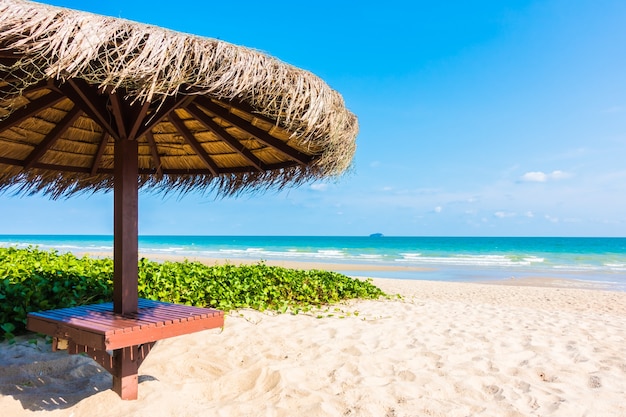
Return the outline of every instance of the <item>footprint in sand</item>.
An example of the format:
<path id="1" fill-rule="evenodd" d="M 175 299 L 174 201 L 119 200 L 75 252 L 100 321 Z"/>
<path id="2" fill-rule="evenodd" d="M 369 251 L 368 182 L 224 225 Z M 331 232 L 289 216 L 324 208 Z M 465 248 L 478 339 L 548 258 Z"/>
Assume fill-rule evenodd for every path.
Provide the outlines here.
<path id="1" fill-rule="evenodd" d="M 588 386 L 593 389 L 601 388 L 602 387 L 601 378 L 595 375 L 591 375 L 588 380 Z"/>
<path id="2" fill-rule="evenodd" d="M 416 375 L 412 372 L 407 370 L 403 370 L 399 372 L 398 371 L 397 375 L 401 380 L 411 382 L 415 381 L 416 377 Z"/>

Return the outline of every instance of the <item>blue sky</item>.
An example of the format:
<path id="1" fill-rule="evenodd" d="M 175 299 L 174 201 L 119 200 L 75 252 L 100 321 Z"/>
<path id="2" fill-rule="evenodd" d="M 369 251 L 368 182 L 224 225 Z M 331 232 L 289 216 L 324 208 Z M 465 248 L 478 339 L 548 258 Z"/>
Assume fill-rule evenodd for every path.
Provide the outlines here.
<path id="1" fill-rule="evenodd" d="M 379 231 L 386 235 L 499 236 L 626 236 L 626 4 L 623 0 L 471 1 L 329 1 L 219 2 L 188 0 L 180 8 L 171 2 L 109 0 L 105 2 L 51 0 L 46 3 L 129 19 L 251 47 L 313 72 L 344 96 L 347 105 L 359 118 L 360 129 L 353 169 L 338 181 L 312 183 L 295 189 L 221 199 L 209 194 L 168 195 L 141 193 L 139 234 L 260 235 L 365 235 Z M 112 194 L 98 194 L 54 201 L 42 196 L 20 197 L 0 194 L 0 234 L 112 234 Z"/>

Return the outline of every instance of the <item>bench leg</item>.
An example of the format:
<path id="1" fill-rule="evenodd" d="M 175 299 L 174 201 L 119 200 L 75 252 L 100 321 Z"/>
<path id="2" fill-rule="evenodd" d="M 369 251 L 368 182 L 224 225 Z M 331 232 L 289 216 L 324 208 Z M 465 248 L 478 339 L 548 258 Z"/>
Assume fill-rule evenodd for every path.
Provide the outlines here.
<path id="1" fill-rule="evenodd" d="M 114 350 L 112 356 L 106 351 L 97 349 L 83 345 L 77 344 L 70 340 L 67 348 L 69 354 L 86 354 L 97 362 L 107 370 L 113 376 L 113 384 L 112 388 L 123 400 L 132 400 L 137 399 L 138 393 L 138 369 L 151 350 L 154 346 L 156 342 L 151 342 L 140 345 L 136 345 Z M 53 350 L 57 350 L 59 345 L 59 341 L 53 341 Z"/>
<path id="2" fill-rule="evenodd" d="M 137 346 L 124 347 L 126 348 L 117 349 L 113 351 L 113 367 L 112 371 L 113 381 L 113 390 L 124 400 L 135 400 L 138 396 L 138 363 Z"/>

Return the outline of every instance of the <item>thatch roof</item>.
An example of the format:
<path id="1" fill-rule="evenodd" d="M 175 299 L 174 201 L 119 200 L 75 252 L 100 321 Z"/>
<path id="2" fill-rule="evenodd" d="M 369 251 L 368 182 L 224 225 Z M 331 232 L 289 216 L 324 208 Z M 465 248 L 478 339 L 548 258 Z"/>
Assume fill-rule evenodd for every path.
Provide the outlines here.
<path id="1" fill-rule="evenodd" d="M 124 20 L 17 0 L 0 0 L 0 189 L 18 189 L 25 192 L 45 192 L 55 197 L 81 191 L 112 189 L 114 143 L 129 138 L 138 140 L 140 184 L 144 188 L 160 190 L 217 189 L 228 194 L 244 190 L 283 186 L 340 174 L 349 167 L 354 153 L 358 127 L 356 117 L 346 109 L 342 97 L 314 75 L 259 52 L 213 39 L 203 38 Z"/>

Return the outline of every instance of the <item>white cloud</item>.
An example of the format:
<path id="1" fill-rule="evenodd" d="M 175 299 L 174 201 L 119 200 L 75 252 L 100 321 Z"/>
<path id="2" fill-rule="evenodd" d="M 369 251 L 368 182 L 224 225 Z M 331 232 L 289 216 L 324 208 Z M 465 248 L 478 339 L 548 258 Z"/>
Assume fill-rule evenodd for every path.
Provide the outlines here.
<path id="1" fill-rule="evenodd" d="M 495 218 L 496 217 L 501 218 L 515 217 L 516 215 L 516 213 L 514 212 L 510 212 L 498 211 L 494 213 Z"/>
<path id="2" fill-rule="evenodd" d="M 524 215 L 529 218 L 533 218 L 534 217 L 534 213 L 531 211 L 527 211 Z"/>
<path id="3" fill-rule="evenodd" d="M 314 183 L 316 184 L 311 184 L 310 188 L 315 191 L 326 191 L 328 188 L 328 184 L 326 183 Z"/>
<path id="4" fill-rule="evenodd" d="M 571 174 L 560 170 L 556 170 L 551 173 L 545 173 L 540 171 L 536 171 L 528 172 L 521 176 L 521 180 L 525 182 L 546 182 L 552 180 L 561 180 L 569 178 L 573 175 Z"/>
<path id="5" fill-rule="evenodd" d="M 551 179 L 558 180 L 570 178 L 572 175 L 566 172 L 561 171 L 559 170 L 555 170 L 557 171 L 553 171 L 552 174 L 549 174 L 549 178 Z"/>
<path id="6" fill-rule="evenodd" d="M 527 172 L 521 177 L 522 181 L 529 182 L 546 182 L 547 180 L 547 176 L 545 173 L 541 172 Z"/>
<path id="7" fill-rule="evenodd" d="M 442 211 L 442 207 L 440 206 L 438 206 L 434 208 L 434 211 L 437 213 L 441 213 Z"/>

